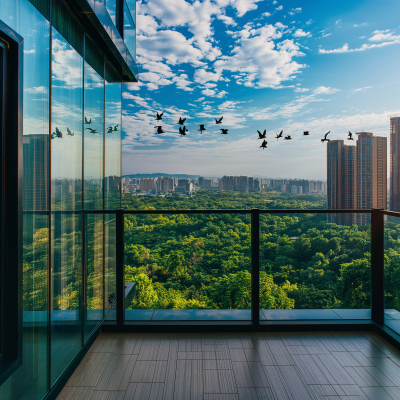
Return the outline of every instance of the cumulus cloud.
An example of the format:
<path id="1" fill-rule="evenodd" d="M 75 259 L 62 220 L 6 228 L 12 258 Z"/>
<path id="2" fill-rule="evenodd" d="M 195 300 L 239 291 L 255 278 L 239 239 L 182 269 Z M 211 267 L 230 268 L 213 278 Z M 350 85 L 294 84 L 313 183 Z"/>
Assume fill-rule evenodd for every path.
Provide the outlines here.
<path id="1" fill-rule="evenodd" d="M 283 8 L 282 4 L 281 6 L 277 7 L 276 10 L 282 10 Z"/>
<path id="2" fill-rule="evenodd" d="M 300 7 L 296 8 L 292 8 L 288 13 L 291 15 L 293 15 L 301 12 L 302 10 L 302 8 Z"/>
<path id="3" fill-rule="evenodd" d="M 374 35 L 367 40 L 372 41 L 400 41 L 400 35 L 393 35 L 393 32 L 391 32 L 388 30 L 381 31 L 377 30 L 373 32 Z"/>
<path id="4" fill-rule="evenodd" d="M 297 29 L 294 33 L 293 36 L 296 37 L 304 37 L 311 36 L 310 32 L 306 32 L 301 29 Z"/>
<path id="5" fill-rule="evenodd" d="M 301 65 L 292 59 L 295 57 L 303 55 L 298 45 L 292 40 L 287 39 L 275 44 L 274 39 L 280 39 L 283 34 L 283 29 L 287 27 L 281 24 L 269 25 L 256 29 L 243 29 L 235 34 L 238 39 L 235 46 L 232 51 L 233 56 L 223 56 L 213 64 L 217 71 L 221 71 L 225 70 L 240 73 L 236 81 L 237 83 L 247 86 L 263 88 L 266 87 L 278 87 L 284 81 L 292 79 L 305 65 Z"/>

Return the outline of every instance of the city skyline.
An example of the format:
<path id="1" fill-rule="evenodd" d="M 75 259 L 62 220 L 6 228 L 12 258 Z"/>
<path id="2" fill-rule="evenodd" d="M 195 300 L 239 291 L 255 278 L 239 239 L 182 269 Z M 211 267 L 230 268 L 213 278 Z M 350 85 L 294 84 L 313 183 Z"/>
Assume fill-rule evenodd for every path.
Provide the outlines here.
<path id="1" fill-rule="evenodd" d="M 256 175 L 261 168 L 267 175 L 316 179 L 324 179 L 326 172 L 325 145 L 319 141 L 328 130 L 332 141 L 346 139 L 348 131 L 368 131 L 380 136 L 389 136 L 389 118 L 400 113 L 397 98 L 399 79 L 391 65 L 397 65 L 400 59 L 397 49 L 400 41 L 398 22 L 394 16 L 399 4 L 391 0 L 382 4 L 370 1 L 320 3 L 315 1 L 290 3 L 284 1 L 238 2 L 223 3 L 217 0 L 192 3 L 180 0 L 164 3 L 157 0 L 137 2 L 138 22 L 137 55 L 141 70 L 141 83 L 124 85 L 124 151 L 123 174 L 182 170 L 207 176 L 218 170 L 220 175 L 234 174 Z M 164 111 L 163 122 L 164 135 L 154 135 L 155 114 Z M 265 152 L 259 149 L 257 130 L 267 131 L 268 148 Z M 184 116 L 189 130 L 185 137 L 179 137 L 177 121 Z M 294 139 L 290 142 L 277 141 L 274 137 L 282 129 Z M 222 116 L 224 124 L 216 126 L 213 118 Z M 229 128 L 229 135 L 220 135 L 219 127 Z M 205 124 L 206 130 L 200 136 L 198 124 Z M 303 130 L 310 131 L 310 137 L 301 137 Z M 177 9 L 185 10 L 185 19 Z"/>

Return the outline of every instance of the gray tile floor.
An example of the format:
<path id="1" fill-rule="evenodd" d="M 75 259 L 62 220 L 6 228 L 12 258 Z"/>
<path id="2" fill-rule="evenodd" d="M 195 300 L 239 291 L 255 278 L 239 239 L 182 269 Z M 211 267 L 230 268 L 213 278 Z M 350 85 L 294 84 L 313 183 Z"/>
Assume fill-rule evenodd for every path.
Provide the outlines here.
<path id="1" fill-rule="evenodd" d="M 124 400 L 128 399 L 139 400 L 171 399 L 194 400 L 251 400 L 255 399 L 296 400 L 312 399 L 331 400 L 400 400 L 400 353 L 377 334 L 370 332 L 308 332 L 304 333 L 243 333 L 185 334 L 101 334 L 97 339 L 59 396 L 58 400 Z"/>

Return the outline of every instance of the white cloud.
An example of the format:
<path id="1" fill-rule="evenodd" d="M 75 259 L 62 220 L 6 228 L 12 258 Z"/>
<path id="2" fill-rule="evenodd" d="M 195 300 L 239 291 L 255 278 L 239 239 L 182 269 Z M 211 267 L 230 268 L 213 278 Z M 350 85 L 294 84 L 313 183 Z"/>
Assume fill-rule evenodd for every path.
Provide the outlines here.
<path id="1" fill-rule="evenodd" d="M 322 86 L 320 86 L 313 91 L 316 94 L 332 94 L 341 90 L 333 88 Z"/>
<path id="2" fill-rule="evenodd" d="M 25 92 L 33 94 L 37 94 L 39 93 L 44 94 L 48 92 L 48 91 L 47 87 L 43 86 L 40 86 L 36 87 L 32 87 L 24 89 Z"/>
<path id="3" fill-rule="evenodd" d="M 127 92 L 123 92 L 122 95 L 123 99 L 130 100 L 132 100 L 138 105 L 145 108 L 149 108 L 149 105 L 146 100 L 142 98 L 139 96 L 132 95 L 131 93 Z"/>
<path id="4" fill-rule="evenodd" d="M 186 74 L 182 74 L 178 76 L 174 76 L 173 81 L 179 89 L 181 89 L 185 91 L 193 91 L 194 89 L 188 86 L 193 83 L 192 82 L 188 80 L 188 75 Z"/>
<path id="5" fill-rule="evenodd" d="M 314 22 L 311 18 L 310 20 L 306 21 L 306 25 L 310 25 Z"/>
<path id="6" fill-rule="evenodd" d="M 194 74 L 194 80 L 199 83 L 203 84 L 210 81 L 215 82 L 219 81 L 221 77 L 221 72 L 213 72 L 207 71 L 203 69 L 197 69 Z"/>
<path id="7" fill-rule="evenodd" d="M 217 18 L 224 22 L 225 25 L 230 26 L 236 26 L 237 24 L 232 17 L 230 17 L 225 15 L 221 15 Z"/>
<path id="8" fill-rule="evenodd" d="M 30 49 L 28 50 L 23 50 L 24 54 L 31 54 L 35 53 L 36 50 L 34 49 Z"/>
<path id="9" fill-rule="evenodd" d="M 366 86 L 368 87 L 359 88 L 352 90 L 352 94 L 353 93 L 361 91 L 365 91 L 373 87 L 371 86 Z"/>
<path id="10" fill-rule="evenodd" d="M 295 37 L 304 37 L 311 36 L 310 32 L 306 32 L 301 29 L 297 29 L 293 35 Z"/>
<path id="11" fill-rule="evenodd" d="M 335 22 L 336 25 L 340 25 L 342 23 L 342 19 L 340 19 Z"/>
<path id="12" fill-rule="evenodd" d="M 310 90 L 311 89 L 306 88 L 296 87 L 295 90 L 295 92 L 306 92 Z"/>
<path id="13" fill-rule="evenodd" d="M 236 82 L 243 85 L 261 88 L 268 87 L 279 87 L 283 81 L 292 79 L 305 65 L 301 65 L 292 59 L 295 57 L 303 55 L 298 45 L 291 40 L 285 40 L 279 43 L 275 44 L 274 39 L 282 38 L 283 30 L 286 26 L 280 24 L 275 26 L 269 25 L 256 29 L 244 29 L 236 33 L 237 40 L 236 45 L 232 51 L 233 56 L 223 56 L 213 64 L 217 72 L 224 70 L 241 73 Z"/>
<path id="14" fill-rule="evenodd" d="M 382 31 L 377 30 L 373 32 L 375 34 L 367 40 L 371 41 L 400 41 L 400 35 L 393 35 L 393 33 L 388 30 Z"/>
<path id="15" fill-rule="evenodd" d="M 283 8 L 282 4 L 281 6 L 277 7 L 276 10 L 282 10 Z"/>
<path id="16" fill-rule="evenodd" d="M 269 17 L 273 14 L 270 14 L 272 13 L 266 12 L 262 14 L 262 16 Z"/>
<path id="17" fill-rule="evenodd" d="M 369 25 L 368 24 L 367 22 L 363 22 L 365 23 L 355 24 L 354 23 L 354 27 L 357 27 Z"/>
<path id="18" fill-rule="evenodd" d="M 296 8 L 292 8 L 291 11 L 287 12 L 291 15 L 293 15 L 301 12 L 302 10 L 302 8 L 300 7 Z"/>
<path id="19" fill-rule="evenodd" d="M 360 48 L 350 49 L 348 45 L 349 44 L 345 44 L 340 48 L 330 50 L 320 49 L 319 48 L 319 53 L 324 54 L 346 53 L 352 52 L 356 52 L 365 51 L 374 48 L 384 47 L 393 44 L 400 43 L 400 39 L 399 41 L 395 40 L 397 41 L 385 42 L 377 44 L 363 44 Z"/>
<path id="20" fill-rule="evenodd" d="M 333 33 L 326 33 L 328 34 L 323 34 L 322 37 L 327 37 L 331 35 Z"/>

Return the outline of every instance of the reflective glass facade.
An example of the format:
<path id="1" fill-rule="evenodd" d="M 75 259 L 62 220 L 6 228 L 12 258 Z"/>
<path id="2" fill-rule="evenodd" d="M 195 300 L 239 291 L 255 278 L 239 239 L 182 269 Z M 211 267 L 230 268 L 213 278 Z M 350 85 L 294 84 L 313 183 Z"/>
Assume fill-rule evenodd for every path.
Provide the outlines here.
<path id="1" fill-rule="evenodd" d="M 121 66 L 109 62 L 102 47 L 88 36 L 86 27 L 74 17 L 73 13 L 62 0 L 1 0 L 0 5 L 0 20 L 23 38 L 23 235 L 23 347 L 22 364 L 0 387 L 0 399 L 41 399 L 48 393 L 103 319 L 115 301 L 115 215 L 87 214 L 84 210 L 98 210 L 119 208 L 121 203 L 122 85 Z M 104 1 L 87 1 L 93 9 L 104 7 Z M 113 2 L 109 0 L 107 6 L 110 16 Z M 126 59 L 126 49 L 122 56 Z"/>

